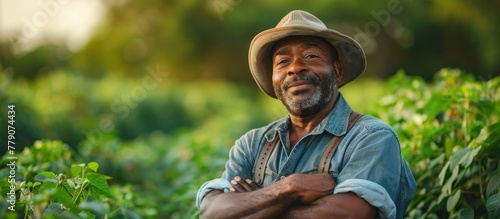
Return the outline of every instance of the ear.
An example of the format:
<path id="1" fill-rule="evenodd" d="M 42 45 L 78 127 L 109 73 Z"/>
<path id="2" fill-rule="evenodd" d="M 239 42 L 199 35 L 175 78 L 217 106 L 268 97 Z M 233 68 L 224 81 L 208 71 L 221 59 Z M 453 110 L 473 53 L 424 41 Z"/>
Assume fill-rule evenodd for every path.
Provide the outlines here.
<path id="1" fill-rule="evenodd" d="M 335 76 L 337 83 L 341 81 L 342 81 L 343 71 L 343 69 L 341 63 L 339 61 L 335 61 L 334 60 L 333 65 L 335 72 Z"/>

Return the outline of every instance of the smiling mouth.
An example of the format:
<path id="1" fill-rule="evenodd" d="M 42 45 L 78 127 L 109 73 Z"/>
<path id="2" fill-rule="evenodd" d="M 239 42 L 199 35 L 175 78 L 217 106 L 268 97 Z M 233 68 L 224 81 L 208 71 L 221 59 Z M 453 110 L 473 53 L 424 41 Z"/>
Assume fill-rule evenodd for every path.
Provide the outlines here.
<path id="1" fill-rule="evenodd" d="M 312 81 L 304 80 L 298 80 L 300 81 L 296 81 L 292 82 L 285 87 L 285 90 L 287 90 L 291 92 L 291 94 L 296 95 L 300 94 L 307 93 L 308 90 L 314 87 L 314 83 Z"/>
<path id="2" fill-rule="evenodd" d="M 285 85 L 284 88 L 286 90 L 288 90 L 290 88 L 295 87 L 297 88 L 306 87 L 310 86 L 314 84 L 312 81 L 306 80 L 297 80 L 299 81 L 294 81 Z"/>

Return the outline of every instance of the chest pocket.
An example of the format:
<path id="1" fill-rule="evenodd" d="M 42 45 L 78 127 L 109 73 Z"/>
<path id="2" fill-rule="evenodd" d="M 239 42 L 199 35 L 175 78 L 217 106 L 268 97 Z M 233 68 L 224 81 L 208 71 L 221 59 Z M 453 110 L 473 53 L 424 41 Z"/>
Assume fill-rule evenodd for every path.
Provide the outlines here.
<path id="1" fill-rule="evenodd" d="M 335 153 L 336 149 L 345 136 L 351 129 L 357 121 L 363 115 L 353 111 L 349 117 L 349 121 L 347 129 L 346 134 L 341 136 L 334 136 L 326 148 L 319 162 L 318 167 L 318 173 L 328 173 L 330 164 L 332 158 Z M 271 173 L 266 172 L 268 160 L 276 145 L 279 138 L 277 134 L 273 137 L 273 140 L 266 142 L 262 148 L 254 166 L 254 180 L 260 187 L 264 182 L 264 177 L 267 173 L 268 176 Z"/>

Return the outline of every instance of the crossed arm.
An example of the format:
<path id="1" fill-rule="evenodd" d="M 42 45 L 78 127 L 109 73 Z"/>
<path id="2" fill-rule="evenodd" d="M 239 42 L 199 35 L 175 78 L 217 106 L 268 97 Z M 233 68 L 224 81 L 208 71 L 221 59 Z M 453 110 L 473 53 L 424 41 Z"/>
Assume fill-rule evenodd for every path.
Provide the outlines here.
<path id="1" fill-rule="evenodd" d="M 261 188 L 255 183 L 249 180 L 244 180 L 237 176 L 231 182 L 232 187 L 229 193 L 225 193 L 219 190 L 213 190 L 206 195 L 201 204 L 200 211 L 200 218 L 375 218 L 377 214 L 377 209 L 370 205 L 363 199 L 352 193 L 347 193 L 331 195 L 335 186 L 335 182 L 331 176 L 327 174 L 293 174 L 281 180 L 266 187 Z"/>

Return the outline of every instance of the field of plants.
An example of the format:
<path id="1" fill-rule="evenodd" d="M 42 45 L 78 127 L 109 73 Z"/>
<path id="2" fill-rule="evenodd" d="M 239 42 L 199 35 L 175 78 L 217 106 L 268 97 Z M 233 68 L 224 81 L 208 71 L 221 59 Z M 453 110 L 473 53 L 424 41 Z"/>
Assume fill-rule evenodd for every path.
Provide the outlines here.
<path id="1" fill-rule="evenodd" d="M 166 77 L 157 81 L 143 78 L 114 78 L 110 76 L 99 80 L 83 77 L 67 72 L 56 72 L 32 81 L 12 80 L 0 74 L 0 125 L 8 124 L 7 105 L 15 105 L 16 149 L 16 163 L 15 176 L 10 178 L 12 154 L 6 154 L 6 146 L 0 149 L 3 155 L 0 170 L 0 218 L 199 218 L 194 201 L 197 191 L 203 182 L 221 175 L 233 141 L 251 128 L 260 127 L 287 114 L 280 103 L 263 95 L 252 86 L 215 81 L 177 83 Z M 398 133 L 404 156 L 410 165 L 417 181 L 417 192 L 406 214 L 405 218 L 500 218 L 500 77 L 481 80 L 455 69 L 444 69 L 435 74 L 433 81 L 427 82 L 417 77 L 410 77 L 400 72 L 386 81 L 364 79 L 340 89 L 356 111 L 376 116 L 392 125 Z M 1 133 L 2 146 L 7 140 L 5 133 Z M 9 193 L 15 193 L 15 204 L 11 200 Z"/>

